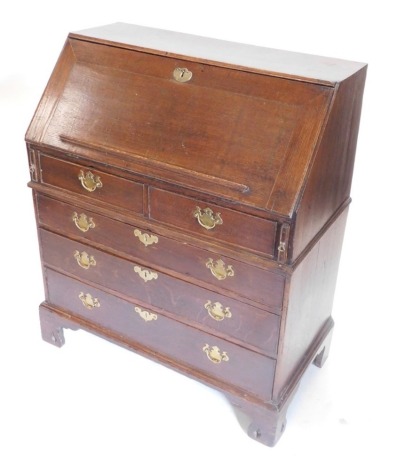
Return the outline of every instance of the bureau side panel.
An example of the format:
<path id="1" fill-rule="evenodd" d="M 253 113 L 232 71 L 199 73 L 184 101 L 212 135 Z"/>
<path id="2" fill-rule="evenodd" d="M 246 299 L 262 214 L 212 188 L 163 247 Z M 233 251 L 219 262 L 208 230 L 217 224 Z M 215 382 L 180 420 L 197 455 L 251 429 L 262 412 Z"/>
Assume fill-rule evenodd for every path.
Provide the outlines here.
<path id="1" fill-rule="evenodd" d="M 25 136 L 26 142 L 41 142 L 54 111 L 57 105 L 60 96 L 75 62 L 75 56 L 68 40 L 67 40 L 61 53 L 48 83 L 35 112 Z"/>
<path id="2" fill-rule="evenodd" d="M 348 209 L 346 208 L 319 240 L 292 273 L 288 292 L 289 300 L 283 315 L 273 397 L 275 401 L 281 400 L 289 390 L 293 389 L 312 360 L 313 356 L 320 347 L 326 333 L 325 329 L 329 328 L 335 288 L 342 244 Z"/>
<path id="3" fill-rule="evenodd" d="M 335 213 L 340 206 L 349 198 L 350 192 L 359 126 L 364 86 L 366 74 L 366 68 L 364 68 L 337 86 L 329 115 L 316 155 L 315 159 L 310 171 L 297 212 L 293 251 L 293 259 L 295 260 Z"/>

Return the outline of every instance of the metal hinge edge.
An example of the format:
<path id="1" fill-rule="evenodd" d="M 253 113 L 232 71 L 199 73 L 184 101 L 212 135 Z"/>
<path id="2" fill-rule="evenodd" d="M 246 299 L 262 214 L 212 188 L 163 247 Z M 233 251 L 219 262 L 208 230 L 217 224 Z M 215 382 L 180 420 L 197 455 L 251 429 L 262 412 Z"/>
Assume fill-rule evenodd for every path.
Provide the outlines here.
<path id="1" fill-rule="evenodd" d="M 287 260 L 288 242 L 290 229 L 290 225 L 284 222 L 281 226 L 279 238 L 279 243 L 277 249 L 277 261 L 281 263 L 285 262 Z"/>

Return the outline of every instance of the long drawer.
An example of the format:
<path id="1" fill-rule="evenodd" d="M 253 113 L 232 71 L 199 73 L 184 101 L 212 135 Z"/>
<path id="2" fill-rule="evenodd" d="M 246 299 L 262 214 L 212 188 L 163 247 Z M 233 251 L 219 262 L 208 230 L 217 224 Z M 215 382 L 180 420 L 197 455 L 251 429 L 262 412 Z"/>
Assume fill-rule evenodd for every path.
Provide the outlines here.
<path id="1" fill-rule="evenodd" d="M 142 262 L 155 267 L 162 267 L 203 282 L 213 289 L 225 290 L 236 293 L 239 297 L 248 299 L 261 304 L 269 311 L 279 314 L 282 308 L 285 278 L 281 275 L 243 263 L 216 253 L 149 232 L 140 227 L 135 227 L 86 210 L 82 207 L 75 206 L 38 194 L 38 219 L 41 226 L 73 238 L 78 238 L 100 244 L 118 252 L 124 253 Z"/>
<path id="2" fill-rule="evenodd" d="M 274 356 L 277 350 L 277 343 L 279 331 L 280 317 L 276 315 L 183 281 L 96 249 L 89 246 L 44 230 L 40 228 L 39 234 L 42 244 L 42 258 L 46 265 L 127 296 L 173 313 L 181 319 L 198 325 L 215 334 L 226 336 L 241 343 L 251 346 L 267 354 Z"/>
<path id="3" fill-rule="evenodd" d="M 104 329 L 108 329 L 131 341 L 151 348 L 159 354 L 168 356 L 178 362 L 197 369 L 210 376 L 258 396 L 265 400 L 270 400 L 275 366 L 275 360 L 250 351 L 244 348 L 178 322 L 161 314 L 147 311 L 137 303 L 129 302 L 46 268 L 45 275 L 48 293 L 48 303 L 69 312 L 74 316 L 81 317 L 88 320 Z"/>

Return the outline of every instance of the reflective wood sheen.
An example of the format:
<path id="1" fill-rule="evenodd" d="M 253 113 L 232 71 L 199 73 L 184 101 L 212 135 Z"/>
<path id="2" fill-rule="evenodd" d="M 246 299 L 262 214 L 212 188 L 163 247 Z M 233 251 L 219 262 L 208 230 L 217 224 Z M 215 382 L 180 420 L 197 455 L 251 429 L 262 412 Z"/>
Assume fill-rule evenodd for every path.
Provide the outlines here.
<path id="1" fill-rule="evenodd" d="M 364 64 L 241 45 L 118 23 L 69 35 L 26 135 L 46 296 L 39 309 L 43 339 L 60 348 L 64 343 L 63 328 L 81 328 L 159 362 L 221 391 L 249 420 L 248 435 L 259 442 L 273 446 L 285 430 L 287 410 L 303 375 L 312 362 L 320 368 L 328 356 L 333 328 L 332 305 L 347 213 L 366 71 Z"/>

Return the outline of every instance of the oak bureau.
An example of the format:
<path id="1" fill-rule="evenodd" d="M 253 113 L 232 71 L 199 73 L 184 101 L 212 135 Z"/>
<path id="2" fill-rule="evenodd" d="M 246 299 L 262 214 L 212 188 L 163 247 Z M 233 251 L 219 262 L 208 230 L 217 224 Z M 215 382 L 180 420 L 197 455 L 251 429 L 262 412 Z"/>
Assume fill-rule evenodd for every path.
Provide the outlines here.
<path id="1" fill-rule="evenodd" d="M 302 376 L 312 362 L 320 368 L 327 357 L 333 326 L 332 303 L 348 206 L 366 70 L 365 64 L 255 47 L 119 23 L 70 34 L 32 120 L 26 138 L 45 285 L 46 298 L 39 308 L 43 339 L 59 347 L 64 343 L 63 328 L 84 329 L 175 369 L 223 392 L 232 404 L 250 417 L 249 436 L 268 445 L 274 445 L 284 430 L 287 409 Z"/>

